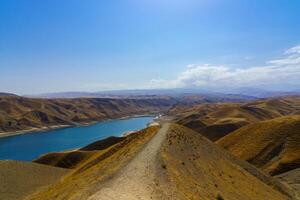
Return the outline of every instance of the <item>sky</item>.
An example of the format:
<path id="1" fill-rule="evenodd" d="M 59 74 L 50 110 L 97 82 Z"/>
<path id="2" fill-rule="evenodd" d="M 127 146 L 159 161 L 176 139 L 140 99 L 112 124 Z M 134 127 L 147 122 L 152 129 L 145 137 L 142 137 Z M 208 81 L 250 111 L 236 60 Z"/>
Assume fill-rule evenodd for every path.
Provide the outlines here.
<path id="1" fill-rule="evenodd" d="M 21 94 L 32 94 L 68 91 L 97 91 L 121 89 L 169 88 L 198 88 L 255 87 L 276 90 L 291 90 L 300 89 L 300 1 L 272 0 L 88 0 L 0 0 L 0 91 Z"/>

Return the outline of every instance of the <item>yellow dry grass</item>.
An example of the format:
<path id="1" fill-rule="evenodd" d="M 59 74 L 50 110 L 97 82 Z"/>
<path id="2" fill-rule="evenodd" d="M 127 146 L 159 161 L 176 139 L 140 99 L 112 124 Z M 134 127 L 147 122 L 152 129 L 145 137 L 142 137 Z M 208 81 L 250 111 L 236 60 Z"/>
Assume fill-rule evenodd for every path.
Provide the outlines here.
<path id="1" fill-rule="evenodd" d="M 217 144 L 226 149 L 234 155 L 241 159 L 246 160 L 267 172 L 273 175 L 279 174 L 296 168 L 300 167 L 300 115 L 290 116 L 282 117 L 253 124 L 243 127 L 233 132 L 219 140 Z"/>
<path id="2" fill-rule="evenodd" d="M 169 181 L 168 187 L 174 186 L 178 199 L 212 200 L 216 199 L 245 200 L 272 199 L 272 200 L 281 199 L 290 199 L 276 189 L 280 188 L 272 179 L 246 163 L 242 164 L 238 161 L 201 135 L 191 130 L 177 125 L 173 125 L 167 137 L 167 141 L 163 147 L 162 152 L 162 158 L 166 172 L 166 176 Z"/>

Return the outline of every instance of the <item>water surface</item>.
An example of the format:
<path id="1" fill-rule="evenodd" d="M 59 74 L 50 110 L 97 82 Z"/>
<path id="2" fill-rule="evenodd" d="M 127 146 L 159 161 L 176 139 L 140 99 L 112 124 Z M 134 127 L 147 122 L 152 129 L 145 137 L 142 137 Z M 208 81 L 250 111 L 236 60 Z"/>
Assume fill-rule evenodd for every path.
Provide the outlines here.
<path id="1" fill-rule="evenodd" d="M 153 120 L 153 117 L 137 117 L 133 118 L 105 121 L 94 125 L 59 129 L 41 132 L 28 133 L 21 135 L 12 136 L 3 138 L 0 138 L 0 160 L 7 159 L 29 161 L 33 160 L 41 155 L 46 153 L 67 150 L 79 148 L 98 140 L 103 139 L 109 136 L 119 136 L 126 132 L 130 131 L 137 130 L 144 128 L 147 124 Z"/>

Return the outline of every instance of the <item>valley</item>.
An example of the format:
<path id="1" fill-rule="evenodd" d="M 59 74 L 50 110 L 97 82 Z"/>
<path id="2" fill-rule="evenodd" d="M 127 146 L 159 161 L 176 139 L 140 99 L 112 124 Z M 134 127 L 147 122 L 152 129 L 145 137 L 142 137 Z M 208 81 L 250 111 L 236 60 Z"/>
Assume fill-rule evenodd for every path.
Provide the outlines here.
<path id="1" fill-rule="evenodd" d="M 48 106 L 69 104 L 76 102 L 78 107 L 63 110 L 67 115 L 59 113 L 67 119 L 75 113 L 82 117 L 80 122 L 90 119 L 85 114 L 92 110 L 92 119 L 99 119 L 94 116 L 111 117 L 120 116 L 131 113 L 158 113 L 163 114 L 155 123 L 143 129 L 121 136 L 108 137 L 91 143 L 83 147 L 69 151 L 47 153 L 28 163 L 9 161 L 0 161 L 0 173 L 3 179 L 0 198 L 36 200 L 69 199 L 75 200 L 88 199 L 92 200 L 101 199 L 107 200 L 116 199 L 178 199 L 237 200 L 246 199 L 253 200 L 262 199 L 295 200 L 299 199 L 299 173 L 300 100 L 300 96 L 288 96 L 249 100 L 225 100 L 215 99 L 211 103 L 201 96 L 186 95 L 180 98 L 164 97 L 145 99 L 41 99 L 35 100 L 29 99 L 25 101 L 45 104 L 33 104 L 36 108 L 49 111 L 49 116 L 55 116 L 58 109 Z M 61 170 L 61 175 L 54 177 L 51 182 L 29 183 L 24 186 L 19 184 L 30 175 L 35 176 L 37 167 L 41 172 L 40 177 L 45 176 L 44 169 L 49 175 L 56 174 L 55 170 Z M 25 167 L 19 168 L 19 180 L 11 180 L 11 173 L 6 173 L 2 166 L 8 166 L 15 167 L 20 165 Z M 20 105 L 16 104 L 8 113 L 16 113 L 17 108 L 24 108 L 24 99 Z M 16 185 L 18 189 L 12 194 L 10 189 Z M 96 111 L 101 109 L 101 114 Z"/>
<path id="2" fill-rule="evenodd" d="M 7 136 L 27 132 L 38 131 L 56 128 L 75 126 L 85 125 L 109 119 L 112 119 L 128 117 L 136 115 L 149 115 L 163 112 L 169 108 L 175 102 L 169 97 L 163 97 L 144 99 L 110 99 L 100 98 L 96 99 L 92 98 L 66 99 L 36 99 L 20 97 L 2 96 L 0 99 L 0 136 Z"/>

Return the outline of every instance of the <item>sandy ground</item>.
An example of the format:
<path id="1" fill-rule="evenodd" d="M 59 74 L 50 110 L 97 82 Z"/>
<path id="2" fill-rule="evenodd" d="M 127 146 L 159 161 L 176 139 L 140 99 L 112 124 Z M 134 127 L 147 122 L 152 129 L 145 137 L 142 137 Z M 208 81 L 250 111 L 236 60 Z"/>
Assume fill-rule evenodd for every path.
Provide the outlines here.
<path id="1" fill-rule="evenodd" d="M 119 172 L 110 180 L 104 184 L 102 188 L 96 193 L 89 198 L 89 200 L 116 200 L 123 199 L 121 200 L 147 199 L 151 199 L 155 192 L 154 190 L 155 186 L 155 173 L 156 163 L 157 156 L 164 140 L 166 136 L 169 124 L 165 124 L 149 143 L 144 147 L 142 151 L 138 153 L 136 157 L 124 168 Z"/>

